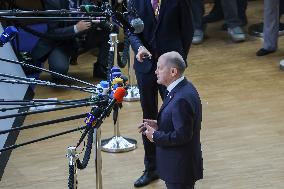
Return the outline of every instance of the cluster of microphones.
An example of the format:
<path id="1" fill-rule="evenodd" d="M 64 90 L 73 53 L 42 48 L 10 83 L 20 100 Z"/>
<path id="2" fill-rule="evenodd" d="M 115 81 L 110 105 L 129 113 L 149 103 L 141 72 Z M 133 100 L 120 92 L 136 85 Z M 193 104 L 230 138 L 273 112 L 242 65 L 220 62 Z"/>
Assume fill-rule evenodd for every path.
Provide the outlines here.
<path id="1" fill-rule="evenodd" d="M 66 101 L 64 104 L 57 103 L 60 105 L 66 105 L 66 106 L 54 108 L 53 110 L 33 112 L 36 113 L 41 113 L 50 111 L 54 111 L 85 106 L 92 106 L 91 112 L 85 115 L 85 121 L 86 125 L 75 129 L 38 139 L 19 145 L 14 145 L 4 149 L 0 149 L 0 153 L 5 151 L 36 142 L 80 130 L 94 128 L 99 127 L 102 122 L 111 112 L 115 104 L 121 104 L 126 93 L 128 79 L 121 72 L 120 68 L 114 66 L 109 73 L 109 81 L 101 81 L 99 84 L 95 85 L 67 76 L 62 76 L 63 78 L 79 82 L 88 85 L 92 87 L 81 87 L 73 85 L 72 86 L 64 85 L 58 85 L 49 83 L 45 83 L 48 86 L 55 87 L 80 90 L 84 92 L 88 92 L 92 94 L 91 99 L 80 99 L 76 105 L 76 101 L 72 104 Z M 134 33 L 142 33 L 144 26 L 143 21 L 139 18 L 129 19 L 127 14 L 112 10 L 108 5 L 99 7 L 91 5 L 86 6 L 81 6 L 79 11 L 88 12 L 103 12 L 108 14 L 112 18 L 111 21 L 128 31 Z M 82 118 L 83 114 L 79 115 L 36 123 L 31 125 L 20 127 L 12 130 L 0 131 L 0 134 L 11 132 L 18 130 L 18 131 L 27 128 L 32 128 L 62 122 L 62 120 L 66 121 Z M 14 39 L 18 32 L 17 28 L 13 26 L 8 26 L 0 36 L 0 47 L 3 47 L 5 44 Z M 7 116 L 0 116 L 0 119 L 5 119 L 11 117 L 30 115 L 30 111 Z M 32 66 L 21 62 L 9 60 L 5 60 L 0 57 L 0 60 L 22 65 L 23 66 Z M 43 68 L 35 68 L 38 70 L 45 71 L 49 73 L 54 74 Z M 39 84 L 43 84 L 42 80 L 36 80 Z M 4 80 L 0 82 L 11 82 L 8 80 Z M 26 79 L 26 83 L 30 82 L 30 80 Z M 16 77 L 10 75 L 11 79 Z"/>
<path id="2" fill-rule="evenodd" d="M 126 76 L 122 75 L 121 71 L 119 67 L 114 66 L 111 70 L 110 75 L 110 80 L 108 81 L 104 80 L 99 82 L 101 83 L 96 85 L 96 90 L 91 99 L 101 100 L 105 98 L 113 99 L 107 105 L 99 106 L 94 106 L 92 111 L 90 112 L 85 120 L 86 125 L 91 126 L 95 126 L 98 117 L 94 114 L 98 114 L 98 109 L 103 109 L 99 112 L 106 112 L 106 114 L 109 114 L 111 110 L 115 103 L 122 103 L 124 96 L 126 96 L 127 91 L 126 90 L 128 84 L 127 83 L 128 80 Z"/>

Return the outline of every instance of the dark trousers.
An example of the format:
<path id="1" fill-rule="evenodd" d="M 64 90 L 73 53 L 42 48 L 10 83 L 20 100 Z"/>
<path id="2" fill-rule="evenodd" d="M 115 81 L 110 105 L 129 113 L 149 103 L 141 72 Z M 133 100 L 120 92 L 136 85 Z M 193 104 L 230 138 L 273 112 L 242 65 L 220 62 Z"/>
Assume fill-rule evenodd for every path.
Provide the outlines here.
<path id="1" fill-rule="evenodd" d="M 58 72 L 58 73 L 66 75 L 68 71 L 69 67 L 70 58 L 76 51 L 77 46 L 71 41 L 67 43 L 61 42 L 56 43 L 49 41 L 40 39 L 39 41 L 33 49 L 32 52 L 32 56 L 34 63 L 34 65 L 38 66 L 42 66 L 40 65 L 47 60 L 48 60 L 49 66 L 49 70 L 51 71 Z M 55 79 L 61 79 L 54 75 L 53 75 L 51 76 Z"/>
<path id="2" fill-rule="evenodd" d="M 69 64 L 71 56 L 71 52 L 64 47 L 60 47 L 60 46 L 52 50 L 48 57 L 49 69 L 51 71 L 58 72 L 58 73 L 66 75 L 69 69 Z M 54 76 L 52 76 L 56 78 L 58 77 Z"/>
<path id="3" fill-rule="evenodd" d="M 158 90 L 163 100 L 164 93 L 166 88 L 164 86 L 157 84 L 157 78 L 154 72 L 155 72 L 156 66 L 153 66 L 151 71 L 148 73 L 141 73 L 136 71 L 136 75 L 137 83 L 139 89 L 140 95 L 140 101 L 142 109 L 143 115 L 143 119 L 157 119 L 158 111 Z M 145 170 L 147 170 L 152 171 L 156 169 L 156 149 L 155 144 L 149 141 L 146 136 L 142 135 L 142 138 L 145 152 L 144 159 Z M 152 63 L 155 64 L 157 63 Z"/>
<path id="4" fill-rule="evenodd" d="M 99 49 L 99 53 L 97 59 L 97 64 L 102 67 L 105 68 L 107 68 L 108 64 L 108 55 L 110 46 L 108 42 L 109 40 L 109 35 L 110 33 L 106 30 L 98 30 L 97 28 L 93 28 L 89 30 L 84 41 L 82 42 L 82 46 L 85 51 L 95 48 L 97 48 Z"/>
<path id="5" fill-rule="evenodd" d="M 282 0 L 280 0 L 279 11 L 280 18 L 282 13 L 283 15 L 284 11 L 284 1 Z"/>
<path id="6" fill-rule="evenodd" d="M 48 42 L 39 42 L 35 47 L 32 52 L 35 65 L 40 66 L 44 61 L 48 60 L 50 70 L 66 75 L 68 71 L 71 57 L 75 57 L 78 56 L 78 51 L 79 47 L 83 47 L 84 51 L 85 52 L 96 47 L 100 48 L 99 49 L 99 54 L 97 60 L 97 64 L 103 68 L 107 68 L 108 64 L 108 58 L 109 46 L 108 42 L 109 36 L 109 32 L 102 30 L 95 30 L 91 29 L 85 37 L 85 40 L 79 45 L 74 38 L 67 41 L 63 41 L 59 42 L 55 45 L 53 49 L 47 51 L 39 50 L 37 49 L 43 49 L 48 46 Z M 53 76 L 55 80 L 58 77 Z M 49 43 L 54 43 L 53 41 Z M 50 48 L 49 46 L 45 48 Z"/>
<path id="7" fill-rule="evenodd" d="M 222 6 L 223 9 L 225 22 L 229 28 L 232 28 L 237 26 L 241 26 L 241 21 L 238 15 L 238 13 L 237 0 L 221 0 Z"/>
<path id="8" fill-rule="evenodd" d="M 205 29 L 202 21 L 202 18 L 204 14 L 204 4 L 203 0 L 191 0 L 192 13 L 194 29 L 203 30 Z"/>
<path id="9" fill-rule="evenodd" d="M 237 0 L 238 14 L 241 21 L 245 21 L 247 19 L 246 14 L 247 4 L 247 0 Z"/>
<path id="10" fill-rule="evenodd" d="M 166 182 L 165 184 L 166 184 L 167 189 L 194 189 L 194 186 L 189 185 L 191 184 L 177 183 L 170 183 Z"/>
<path id="11" fill-rule="evenodd" d="M 215 1 L 214 9 L 216 9 L 216 11 L 223 12 L 224 14 L 226 25 L 227 23 L 229 27 L 232 27 L 239 26 L 242 22 L 245 23 L 247 19 L 246 14 L 247 4 L 247 0 L 215 0 L 214 3 Z"/>

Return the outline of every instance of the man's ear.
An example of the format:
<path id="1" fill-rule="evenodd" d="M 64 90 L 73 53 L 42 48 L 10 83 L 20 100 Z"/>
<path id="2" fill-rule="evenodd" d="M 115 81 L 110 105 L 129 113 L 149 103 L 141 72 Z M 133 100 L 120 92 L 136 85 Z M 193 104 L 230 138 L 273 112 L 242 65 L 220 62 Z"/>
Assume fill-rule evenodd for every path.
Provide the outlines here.
<path id="1" fill-rule="evenodd" d="M 173 76 L 173 77 L 177 75 L 178 71 L 177 68 L 171 68 L 171 76 Z"/>

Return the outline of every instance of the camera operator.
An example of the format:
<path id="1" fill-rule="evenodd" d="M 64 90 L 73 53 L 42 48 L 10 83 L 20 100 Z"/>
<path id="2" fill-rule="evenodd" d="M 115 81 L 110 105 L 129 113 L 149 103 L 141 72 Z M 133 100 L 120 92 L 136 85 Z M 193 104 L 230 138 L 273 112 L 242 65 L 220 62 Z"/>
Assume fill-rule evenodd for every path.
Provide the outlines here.
<path id="1" fill-rule="evenodd" d="M 82 20 L 77 23 L 63 22 L 52 22 L 48 23 L 48 29 L 47 34 L 58 34 L 58 37 L 72 34 L 81 33 L 84 35 L 84 39 L 81 44 L 85 51 L 97 47 L 99 48 L 99 53 L 97 61 L 94 65 L 93 76 L 94 77 L 106 78 L 107 74 L 107 61 L 109 46 L 108 42 L 109 36 L 109 32 L 103 29 L 96 26 L 93 26 L 91 22 L 86 21 Z M 46 60 L 48 60 L 50 70 L 63 74 L 67 74 L 69 67 L 71 57 L 77 57 L 80 46 L 78 42 L 78 38 L 72 37 L 71 39 L 61 40 L 54 40 L 43 38 L 40 39 L 32 51 L 32 56 L 34 61 L 36 65 L 39 65 Z M 46 10 L 59 10 L 64 9 L 68 10 L 78 4 L 73 0 L 43 0 L 44 6 Z M 86 0 L 81 3 L 91 4 L 96 2 L 95 0 Z M 54 80 L 58 79 L 54 76 L 52 76 Z"/>

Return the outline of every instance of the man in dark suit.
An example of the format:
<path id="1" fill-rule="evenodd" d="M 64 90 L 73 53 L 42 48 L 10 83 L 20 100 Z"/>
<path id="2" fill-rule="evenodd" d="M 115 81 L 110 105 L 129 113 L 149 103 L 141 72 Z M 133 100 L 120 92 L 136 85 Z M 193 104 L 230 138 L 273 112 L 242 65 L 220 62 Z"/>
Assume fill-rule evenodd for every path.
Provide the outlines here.
<path id="1" fill-rule="evenodd" d="M 191 44 L 193 33 L 192 19 L 190 5 L 190 0 L 163 0 L 159 2 L 156 0 L 130 0 L 128 4 L 128 8 L 135 11 L 144 23 L 144 29 L 142 33 L 138 34 L 130 34 L 129 38 L 132 48 L 136 54 L 136 58 L 134 61 L 134 65 L 140 96 L 140 100 L 144 119 L 157 119 L 158 109 L 158 90 L 163 98 L 165 89 L 162 85 L 158 85 L 156 81 L 157 79 L 155 74 L 157 58 L 162 54 L 173 50 L 178 51 L 183 57 L 186 60 Z M 135 187 L 139 187 L 147 185 L 152 181 L 158 178 L 156 172 L 155 151 L 155 147 L 154 143 L 149 142 L 146 137 L 142 135 L 145 153 L 144 160 L 145 170 L 143 174 L 134 184 Z"/>
<path id="2" fill-rule="evenodd" d="M 99 76 L 102 76 L 102 72 L 106 72 L 107 64 L 108 48 L 109 50 L 108 41 L 108 34 L 104 31 L 98 32 L 93 29 L 87 32 L 91 27 L 91 22 L 81 20 L 77 23 L 63 22 L 52 22 L 48 23 L 48 29 L 47 34 L 52 35 L 57 34 L 59 39 L 41 38 L 35 46 L 32 51 L 32 56 L 34 61 L 36 65 L 40 65 L 43 62 L 48 59 L 49 66 L 49 70 L 58 72 L 62 74 L 67 74 L 69 67 L 71 56 L 76 56 L 79 47 L 77 42 L 75 38 L 75 34 L 85 32 L 86 36 L 88 42 L 100 46 L 100 53 L 98 58 L 98 62 L 95 68 L 94 73 L 98 72 Z M 68 9 L 74 5 L 74 1 L 72 5 L 71 4 L 72 1 L 66 0 L 43 0 L 44 6 L 46 10 L 53 10 Z M 97 36 L 95 41 L 93 35 Z M 86 46 L 90 49 L 90 44 Z M 97 68 L 100 64 L 101 69 Z M 55 80 L 59 78 L 54 77 Z M 104 41 L 101 40 L 104 39 Z"/>
<path id="3" fill-rule="evenodd" d="M 157 83 L 164 85 L 167 87 L 168 94 L 163 103 L 159 112 L 157 121 L 151 120 L 144 120 L 144 123 L 140 127 L 140 131 L 147 137 L 150 142 L 154 142 L 156 145 L 156 157 L 158 174 L 162 180 L 164 180 L 168 189 L 193 189 L 196 181 L 203 178 L 203 163 L 200 139 L 200 133 L 202 117 L 202 107 L 199 95 L 193 84 L 186 79 L 183 75 L 186 66 L 182 56 L 173 51 L 163 54 L 158 60 L 156 73 L 157 75 Z"/>

